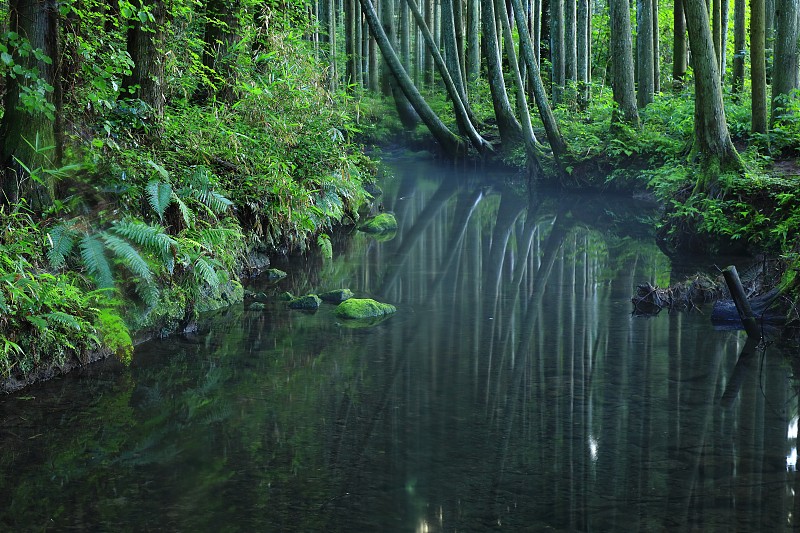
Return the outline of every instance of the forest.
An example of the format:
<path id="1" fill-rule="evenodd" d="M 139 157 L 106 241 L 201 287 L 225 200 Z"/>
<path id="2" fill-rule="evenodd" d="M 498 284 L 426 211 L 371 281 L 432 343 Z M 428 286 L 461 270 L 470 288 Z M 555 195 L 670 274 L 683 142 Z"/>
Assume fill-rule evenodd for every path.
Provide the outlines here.
<path id="1" fill-rule="evenodd" d="M 800 142 L 800 6 L 799 0 L 674 0 L 508 0 L 379 0 L 260 1 L 174 0 L 101 2 L 94 0 L 17 0 L 0 3 L 3 15 L 0 60 L 3 91 L 0 262 L 0 373 L 12 389 L 111 353 L 129 361 L 137 336 L 187 329 L 201 312 L 242 299 L 242 280 L 265 256 L 317 250 L 330 255 L 330 234 L 338 225 L 358 222 L 379 166 L 366 146 L 431 147 L 438 158 L 517 167 L 530 183 L 569 189 L 620 190 L 651 195 L 665 206 L 656 231 L 667 250 L 770 254 L 783 260 L 779 288 L 793 299 L 800 223 L 797 152 Z"/>

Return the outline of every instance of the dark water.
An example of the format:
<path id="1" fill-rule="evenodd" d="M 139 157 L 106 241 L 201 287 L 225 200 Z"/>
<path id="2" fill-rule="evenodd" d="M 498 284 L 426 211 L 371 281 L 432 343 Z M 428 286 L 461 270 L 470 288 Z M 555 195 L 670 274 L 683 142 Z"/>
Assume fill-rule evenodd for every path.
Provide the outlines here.
<path id="1" fill-rule="evenodd" d="M 419 162 L 398 164 L 385 184 L 384 209 L 395 212 L 401 227 L 394 239 L 380 242 L 359 234 L 336 238 L 333 261 L 290 264 L 290 277 L 274 287 L 258 282 L 253 289 L 297 294 L 341 287 L 397 305 L 398 314 L 371 329 L 354 329 L 337 322 L 328 306 L 313 314 L 289 311 L 275 298 L 261 311 L 238 305 L 213 318 L 202 336 L 153 341 L 139 347 L 129 369 L 112 361 L 0 400 L 0 529 L 11 531 L 64 530 L 113 531 L 790 531 L 798 525 L 795 492 L 800 486 L 795 468 L 798 398 L 790 367 L 770 349 L 736 365 L 745 341 L 738 333 L 714 331 L 706 314 L 664 314 L 652 319 L 633 318 L 629 299 L 637 283 L 668 284 L 676 269 L 647 234 L 648 205 L 610 197 L 528 194 L 515 182 L 491 181 L 486 172 L 454 171 Z"/>

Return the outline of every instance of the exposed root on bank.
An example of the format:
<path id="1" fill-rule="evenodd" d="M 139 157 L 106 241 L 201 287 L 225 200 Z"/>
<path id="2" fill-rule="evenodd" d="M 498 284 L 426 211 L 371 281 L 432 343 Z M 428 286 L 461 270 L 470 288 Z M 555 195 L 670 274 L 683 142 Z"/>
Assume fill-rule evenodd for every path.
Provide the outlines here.
<path id="1" fill-rule="evenodd" d="M 656 315 L 664 309 L 686 311 L 696 310 L 702 304 L 713 302 L 722 297 L 724 289 L 717 281 L 703 275 L 698 274 L 688 280 L 667 288 L 659 288 L 647 282 L 637 286 L 636 294 L 631 300 L 634 306 L 633 314 L 647 316 Z"/>

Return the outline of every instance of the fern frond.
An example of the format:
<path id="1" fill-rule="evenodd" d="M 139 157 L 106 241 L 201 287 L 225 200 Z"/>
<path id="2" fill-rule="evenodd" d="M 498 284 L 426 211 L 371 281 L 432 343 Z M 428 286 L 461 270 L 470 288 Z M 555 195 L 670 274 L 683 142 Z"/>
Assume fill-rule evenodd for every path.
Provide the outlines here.
<path id="1" fill-rule="evenodd" d="M 80 251 L 83 262 L 89 273 L 94 279 L 97 285 L 102 288 L 114 287 L 114 282 L 110 264 L 105 256 L 103 243 L 95 236 L 87 233 L 83 237 L 80 242 Z"/>
<path id="2" fill-rule="evenodd" d="M 238 237 L 237 231 L 229 228 L 204 228 L 199 233 L 196 240 L 199 241 L 204 248 L 212 249 L 224 246 L 229 241 Z"/>
<path id="3" fill-rule="evenodd" d="M 113 252 L 115 256 L 121 260 L 125 267 L 148 283 L 152 278 L 152 274 L 150 269 L 146 262 L 135 248 L 127 241 L 108 232 L 102 232 L 101 236 L 107 248 Z"/>
<path id="4" fill-rule="evenodd" d="M 53 312 L 42 315 L 41 316 L 51 322 L 59 324 L 68 328 L 80 331 L 81 329 L 81 323 L 72 315 L 58 311 Z"/>
<path id="5" fill-rule="evenodd" d="M 51 229 L 48 235 L 48 240 L 51 246 L 47 253 L 49 263 L 52 269 L 57 270 L 63 267 L 66 262 L 66 258 L 71 252 L 74 246 L 74 231 L 65 224 L 60 224 Z"/>
<path id="6" fill-rule="evenodd" d="M 163 178 L 163 179 L 168 180 L 169 178 L 169 174 L 167 170 L 162 166 L 155 162 L 151 160 L 148 160 L 147 163 L 157 171 Z"/>
<path id="7" fill-rule="evenodd" d="M 212 213 L 216 215 L 223 214 L 229 207 L 233 205 L 233 202 L 224 196 L 212 190 L 206 188 L 200 189 L 193 188 L 188 191 L 190 195 L 212 211 Z"/>
<path id="8" fill-rule="evenodd" d="M 194 226 L 195 218 L 195 214 L 183 201 L 178 195 L 173 192 L 172 195 L 172 201 L 177 204 L 182 216 L 186 226 L 190 228 Z"/>
<path id="9" fill-rule="evenodd" d="M 147 307 L 152 308 L 158 304 L 160 295 L 158 287 L 152 281 L 149 281 L 136 284 L 135 290 Z"/>
<path id="10" fill-rule="evenodd" d="M 174 251 L 177 247 L 175 240 L 167 234 L 162 226 L 155 224 L 152 225 L 136 220 L 129 219 L 121 221 L 115 221 L 112 226 L 111 230 L 118 235 L 127 239 L 140 246 L 146 250 L 154 253 L 162 261 L 166 264 L 170 263 L 174 258 Z"/>
<path id="11" fill-rule="evenodd" d="M 146 190 L 148 202 L 159 217 L 159 219 L 163 220 L 164 213 L 171 202 L 173 198 L 173 191 L 172 187 L 169 183 L 156 180 L 151 180 L 146 186 Z"/>
<path id="12" fill-rule="evenodd" d="M 218 288 L 220 281 L 216 271 L 212 265 L 211 262 L 202 256 L 198 256 L 194 263 L 195 276 L 199 281 L 203 281 L 212 288 Z"/>

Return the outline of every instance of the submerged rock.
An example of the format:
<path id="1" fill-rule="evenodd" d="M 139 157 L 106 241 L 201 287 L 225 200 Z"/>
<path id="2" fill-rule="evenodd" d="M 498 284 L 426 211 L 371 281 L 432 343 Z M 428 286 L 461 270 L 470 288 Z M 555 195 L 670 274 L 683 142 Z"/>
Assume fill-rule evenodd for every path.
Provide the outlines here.
<path id="1" fill-rule="evenodd" d="M 321 304 L 321 299 L 317 295 L 313 294 L 302 296 L 294 299 L 289 302 L 289 307 L 293 309 L 310 310 L 314 310 L 318 309 Z"/>
<path id="2" fill-rule="evenodd" d="M 366 319 L 374 317 L 380 317 L 392 314 L 396 312 L 396 307 L 390 304 L 381 303 L 371 299 L 361 299 L 351 298 L 340 304 L 336 309 L 335 313 L 339 318 L 350 319 Z"/>
<path id="3" fill-rule="evenodd" d="M 279 300 L 288 302 L 294 300 L 295 296 L 290 292 L 286 291 L 286 292 L 281 293 L 278 297 Z"/>
<path id="4" fill-rule="evenodd" d="M 394 232 L 397 230 L 398 226 L 395 216 L 390 213 L 382 213 L 364 222 L 359 228 L 360 231 L 372 234 L 386 234 Z"/>
<path id="5" fill-rule="evenodd" d="M 332 303 L 341 303 L 349 299 L 353 298 L 354 294 L 348 287 L 343 289 L 337 289 L 329 291 L 319 294 L 319 297 L 324 301 Z"/>

